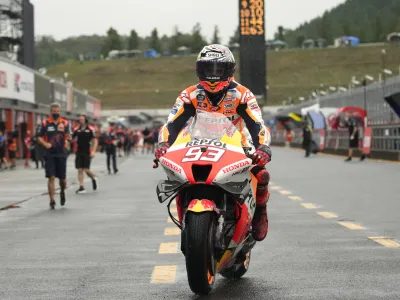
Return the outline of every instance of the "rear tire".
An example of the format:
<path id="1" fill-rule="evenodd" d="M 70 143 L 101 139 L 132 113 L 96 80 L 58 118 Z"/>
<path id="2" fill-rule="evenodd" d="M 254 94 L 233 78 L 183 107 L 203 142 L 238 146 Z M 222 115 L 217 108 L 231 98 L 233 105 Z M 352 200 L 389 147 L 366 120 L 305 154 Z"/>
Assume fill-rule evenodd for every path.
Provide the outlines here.
<path id="1" fill-rule="evenodd" d="M 251 251 L 249 251 L 246 255 L 246 260 L 243 262 L 242 263 L 239 268 L 235 269 L 237 268 L 234 266 L 220 272 L 220 275 L 228 279 L 240 279 L 248 270 L 250 262 L 251 255 Z"/>
<path id="2" fill-rule="evenodd" d="M 209 293 L 214 286 L 215 280 L 215 269 L 216 263 L 214 257 L 214 240 L 216 227 L 215 224 L 215 216 L 213 212 L 206 212 L 198 214 L 192 212 L 188 212 L 186 216 L 185 236 L 186 266 L 189 285 L 193 293 L 201 295 L 205 295 Z"/>

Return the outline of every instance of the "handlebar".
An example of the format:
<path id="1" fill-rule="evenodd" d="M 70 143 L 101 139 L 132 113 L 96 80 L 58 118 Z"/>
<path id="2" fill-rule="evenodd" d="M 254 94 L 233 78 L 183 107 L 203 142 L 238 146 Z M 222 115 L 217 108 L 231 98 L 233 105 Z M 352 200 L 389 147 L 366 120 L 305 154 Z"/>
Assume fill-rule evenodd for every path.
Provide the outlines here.
<path id="1" fill-rule="evenodd" d="M 153 169 L 155 169 L 159 167 L 159 161 L 156 159 L 154 159 L 153 162 Z"/>

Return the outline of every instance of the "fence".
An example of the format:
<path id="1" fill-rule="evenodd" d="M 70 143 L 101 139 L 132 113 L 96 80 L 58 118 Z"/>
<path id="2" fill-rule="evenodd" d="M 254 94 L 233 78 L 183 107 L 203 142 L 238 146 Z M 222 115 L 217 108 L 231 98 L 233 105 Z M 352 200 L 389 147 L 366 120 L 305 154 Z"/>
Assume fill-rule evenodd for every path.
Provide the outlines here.
<path id="1" fill-rule="evenodd" d="M 398 125 L 382 125 L 372 126 L 371 147 L 371 157 L 394 160 L 400 160 L 400 124 Z M 321 131 L 317 130 L 313 131 L 313 139 L 325 152 L 332 153 L 345 154 L 349 146 L 349 133 L 347 129 L 341 130 L 327 130 L 324 135 L 321 135 Z M 271 131 L 273 145 L 287 145 L 286 130 L 277 130 L 275 131 Z M 292 138 L 289 145 L 296 148 L 301 147 L 303 138 L 301 129 L 296 129 L 292 131 Z M 360 135 L 359 148 L 363 149 L 363 129 L 360 127 Z"/>
<path id="2" fill-rule="evenodd" d="M 368 119 L 368 124 L 372 125 L 395 124 L 400 123 L 400 119 L 386 102 L 384 98 L 395 93 L 400 92 L 400 76 L 392 77 L 382 81 L 381 83 L 373 83 L 364 87 L 354 88 L 344 92 L 339 92 L 331 94 L 312 100 L 306 101 L 300 104 L 288 106 L 279 111 L 279 115 L 286 115 L 292 112 L 300 114 L 301 113 L 301 109 L 318 103 L 321 108 L 329 107 L 334 108 L 338 108 L 346 106 L 354 106 L 364 108 L 366 108 Z"/>

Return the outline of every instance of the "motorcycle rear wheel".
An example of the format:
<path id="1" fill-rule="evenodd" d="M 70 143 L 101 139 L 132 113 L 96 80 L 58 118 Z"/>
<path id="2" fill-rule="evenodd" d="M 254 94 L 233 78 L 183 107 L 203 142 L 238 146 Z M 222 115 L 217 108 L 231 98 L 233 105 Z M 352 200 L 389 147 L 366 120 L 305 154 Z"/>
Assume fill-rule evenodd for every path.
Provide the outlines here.
<path id="1" fill-rule="evenodd" d="M 251 251 L 249 251 L 246 255 L 246 259 L 243 261 L 239 267 L 235 266 L 235 265 L 220 272 L 220 275 L 228 279 L 240 279 L 248 270 L 250 262 L 251 255 Z"/>
<path id="2" fill-rule="evenodd" d="M 188 212 L 186 216 L 185 237 L 186 264 L 187 274 L 189 285 L 193 293 L 200 295 L 207 295 L 213 288 L 215 283 L 216 263 L 214 256 L 214 244 L 216 225 L 214 212 L 208 212 L 198 213 Z"/>

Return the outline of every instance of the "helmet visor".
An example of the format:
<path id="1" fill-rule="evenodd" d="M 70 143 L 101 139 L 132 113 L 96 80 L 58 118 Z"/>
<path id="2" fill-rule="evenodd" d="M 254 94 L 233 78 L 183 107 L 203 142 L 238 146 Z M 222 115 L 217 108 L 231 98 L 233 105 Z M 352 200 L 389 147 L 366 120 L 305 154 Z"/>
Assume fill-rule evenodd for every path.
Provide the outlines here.
<path id="1" fill-rule="evenodd" d="M 209 61 L 198 61 L 196 64 L 196 68 L 197 74 L 200 80 L 205 81 L 223 81 L 228 79 L 228 78 L 233 76 L 234 68 L 235 67 L 234 63 L 227 62 Z"/>

